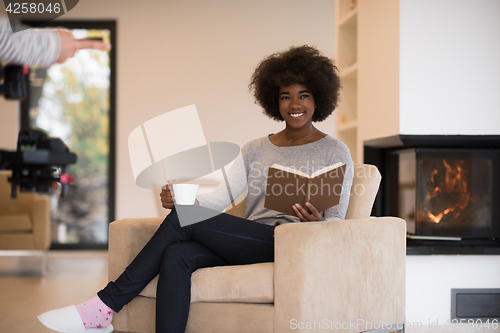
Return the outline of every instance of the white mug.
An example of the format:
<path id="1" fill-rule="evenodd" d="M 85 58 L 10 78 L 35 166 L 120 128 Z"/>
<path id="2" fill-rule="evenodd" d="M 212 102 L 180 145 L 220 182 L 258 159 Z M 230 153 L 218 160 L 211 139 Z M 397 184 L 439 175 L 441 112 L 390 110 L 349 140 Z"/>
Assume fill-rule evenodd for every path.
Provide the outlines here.
<path id="1" fill-rule="evenodd" d="M 194 184 L 172 184 L 174 200 L 177 205 L 193 205 L 195 202 L 198 189 L 200 185 Z"/>

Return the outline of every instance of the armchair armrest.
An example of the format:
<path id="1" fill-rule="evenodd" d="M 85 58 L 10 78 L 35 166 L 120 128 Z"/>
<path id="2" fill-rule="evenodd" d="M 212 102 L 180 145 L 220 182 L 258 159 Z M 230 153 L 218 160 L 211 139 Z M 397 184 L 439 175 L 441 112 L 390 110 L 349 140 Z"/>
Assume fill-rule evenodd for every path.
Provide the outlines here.
<path id="1" fill-rule="evenodd" d="M 133 218 L 117 220 L 113 222 L 109 225 L 108 267 L 108 279 L 112 281 L 116 280 L 141 250 L 157 230 L 164 218 L 159 218 Z M 129 331 L 133 325 L 129 326 L 130 319 L 128 315 L 128 304 L 120 312 L 115 314 L 113 318 L 113 324 L 116 330 L 121 331 Z"/>
<path id="2" fill-rule="evenodd" d="M 406 225 L 404 220 L 391 217 L 307 223 L 288 223 L 275 228 L 275 332 L 322 332 L 326 329 L 335 329 L 335 325 L 345 333 L 367 331 L 377 328 L 404 322 L 405 318 L 405 291 Z"/>
<path id="3" fill-rule="evenodd" d="M 119 276 L 148 242 L 159 227 L 164 218 L 133 218 L 118 220 L 111 223 L 109 227 L 109 244 L 108 257 L 113 259 L 109 261 L 108 268 L 108 277 L 110 281 L 116 280 Z"/>

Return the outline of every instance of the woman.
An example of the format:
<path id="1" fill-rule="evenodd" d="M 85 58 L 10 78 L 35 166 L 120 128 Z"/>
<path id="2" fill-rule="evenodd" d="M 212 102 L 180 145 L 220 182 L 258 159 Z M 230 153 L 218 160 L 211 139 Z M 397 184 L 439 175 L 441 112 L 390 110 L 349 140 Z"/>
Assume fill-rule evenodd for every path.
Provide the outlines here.
<path id="1" fill-rule="evenodd" d="M 329 59 L 323 56 L 312 46 L 293 47 L 285 52 L 274 54 L 263 60 L 254 72 L 250 86 L 256 100 L 263 108 L 266 115 L 275 120 L 285 122 L 285 128 L 278 133 L 251 141 L 243 146 L 239 155 L 228 174 L 228 179 L 232 193 L 236 197 L 247 187 L 245 219 L 223 214 L 200 222 L 182 227 L 179 221 L 170 190 L 162 190 L 160 196 L 163 207 L 172 210 L 151 239 L 118 279 L 110 283 L 92 299 L 82 304 L 48 312 L 40 316 L 40 321 L 50 328 L 62 331 L 63 316 L 76 325 L 81 332 L 96 330 L 107 332 L 112 330 L 111 321 L 112 315 L 133 299 L 159 273 L 156 310 L 156 332 L 184 332 L 189 314 L 191 273 L 200 268 L 227 265 L 239 265 L 274 261 L 274 228 L 278 225 L 291 222 L 308 222 L 344 219 L 348 203 L 353 169 L 349 150 L 343 143 L 315 128 L 312 122 L 325 120 L 337 106 L 340 84 L 337 69 Z M 301 170 L 310 174 L 319 169 L 338 162 L 346 162 L 347 166 L 339 204 L 319 213 L 309 202 L 305 208 L 297 204 L 293 206 L 295 217 L 264 208 L 267 168 L 275 163 Z M 209 194 L 198 195 L 197 199 L 200 206 L 221 211 L 230 204 L 225 183 Z"/>

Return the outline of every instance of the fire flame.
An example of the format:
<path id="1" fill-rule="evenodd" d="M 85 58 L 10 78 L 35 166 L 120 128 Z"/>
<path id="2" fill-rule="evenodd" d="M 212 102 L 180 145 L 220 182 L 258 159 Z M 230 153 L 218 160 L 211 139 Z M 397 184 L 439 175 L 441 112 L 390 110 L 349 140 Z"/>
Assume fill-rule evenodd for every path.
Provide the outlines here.
<path id="1" fill-rule="evenodd" d="M 441 214 L 440 212 L 437 216 L 433 215 L 429 210 L 427 213 L 428 216 L 431 222 L 438 223 L 440 222 L 444 215 L 446 215 L 450 212 L 453 212 L 455 209 L 455 207 L 454 207 L 444 210 Z"/>
<path id="2" fill-rule="evenodd" d="M 468 184 L 461 165 L 463 161 L 453 164 L 443 160 L 443 164 L 445 168 L 445 174 L 444 181 L 439 184 L 436 184 L 436 176 L 439 172 L 437 168 L 432 170 L 430 178 L 432 184 L 435 184 L 433 190 L 426 195 L 426 202 L 430 201 L 432 198 L 436 198 L 445 195 L 459 198 L 454 204 L 454 205 L 434 214 L 427 209 L 426 214 L 430 222 L 439 223 L 444 217 L 450 213 L 455 212 L 455 218 L 460 214 L 460 210 L 464 209 L 469 204 L 470 198 L 470 193 L 468 189 Z"/>

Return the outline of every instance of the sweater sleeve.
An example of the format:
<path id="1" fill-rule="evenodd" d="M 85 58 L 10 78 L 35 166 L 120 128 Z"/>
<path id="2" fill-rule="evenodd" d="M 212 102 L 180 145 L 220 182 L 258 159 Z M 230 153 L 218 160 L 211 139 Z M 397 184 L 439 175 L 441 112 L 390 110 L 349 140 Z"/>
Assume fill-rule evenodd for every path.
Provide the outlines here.
<path id="1" fill-rule="evenodd" d="M 341 192 L 339 204 L 327 209 L 323 212 L 323 217 L 327 220 L 344 220 L 347 211 L 353 179 L 353 172 L 354 170 L 351 156 L 349 150 L 345 144 L 339 141 L 341 149 L 332 164 L 336 163 L 340 161 L 346 164 L 346 169 L 344 177 L 344 180 Z"/>
<path id="2" fill-rule="evenodd" d="M 7 63 L 11 63 L 23 65 L 25 64 L 30 66 L 35 65 L 42 67 L 48 67 L 56 62 L 60 51 L 60 40 L 56 31 L 49 29 L 28 29 L 15 33 L 12 32 L 8 19 L 4 16 L 0 16 L 0 61 Z"/>
<path id="3" fill-rule="evenodd" d="M 243 157 L 241 152 L 236 158 L 227 175 L 228 184 L 224 180 L 212 192 L 200 194 L 197 197 L 200 206 L 219 211 L 222 211 L 231 204 L 231 201 L 237 198 L 247 187 L 247 176 Z"/>

